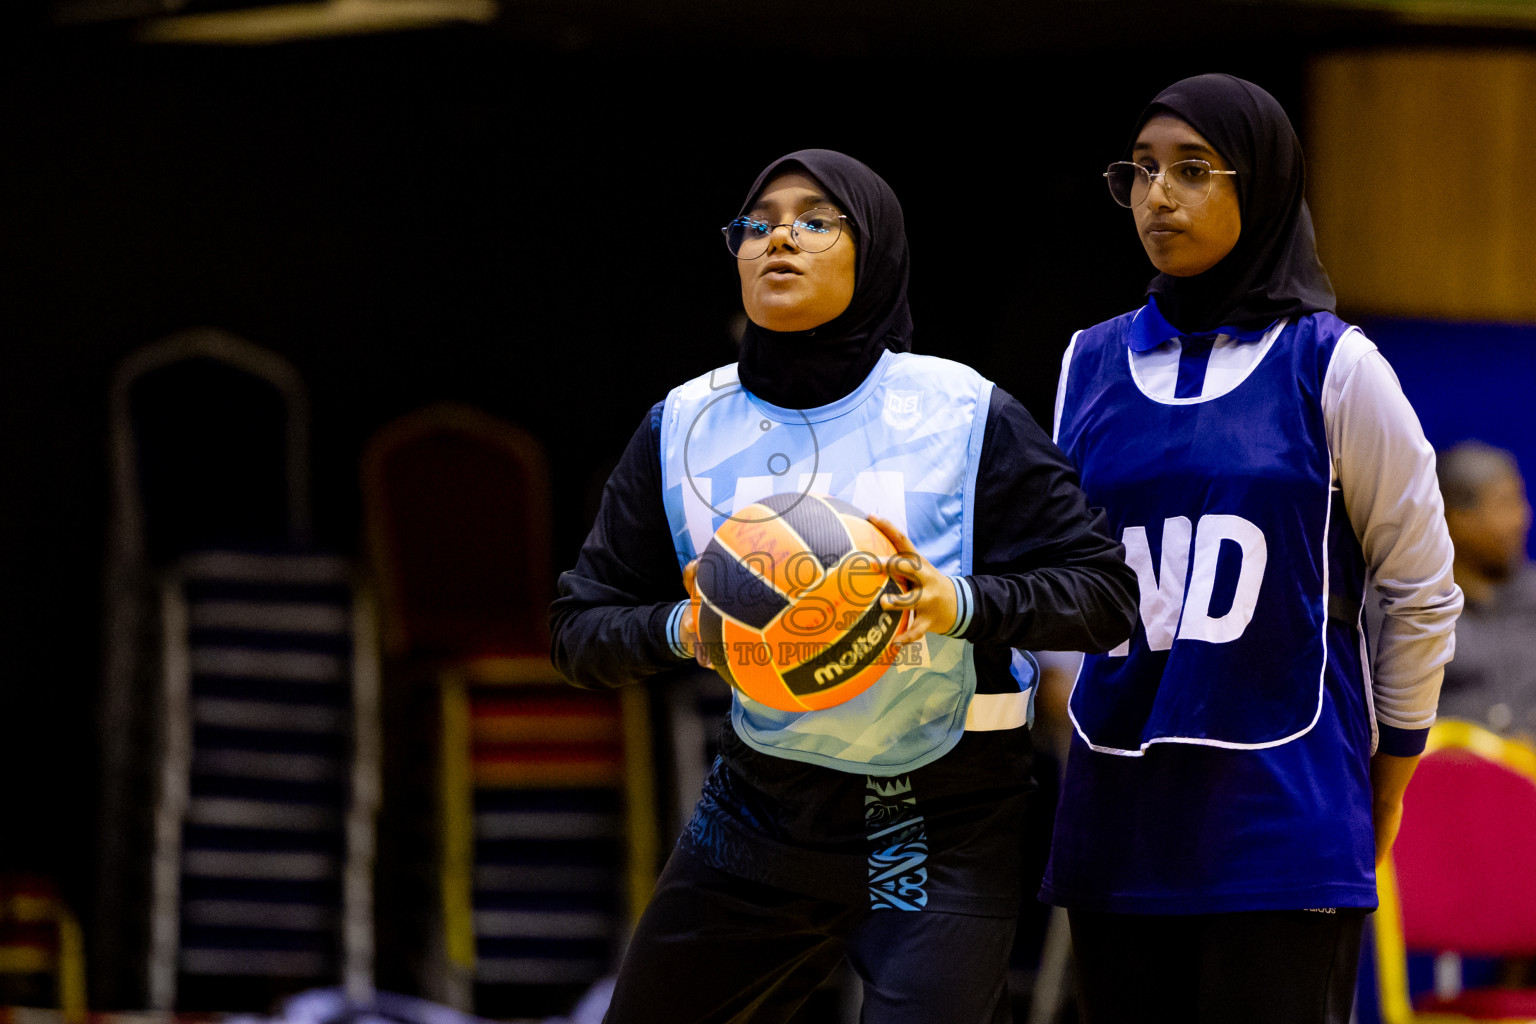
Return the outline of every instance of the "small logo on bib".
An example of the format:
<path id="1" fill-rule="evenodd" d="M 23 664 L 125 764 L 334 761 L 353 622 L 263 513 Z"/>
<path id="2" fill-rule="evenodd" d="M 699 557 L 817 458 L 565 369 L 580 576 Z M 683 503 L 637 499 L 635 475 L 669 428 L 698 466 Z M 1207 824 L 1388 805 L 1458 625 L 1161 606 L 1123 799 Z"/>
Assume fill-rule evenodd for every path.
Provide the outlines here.
<path id="1" fill-rule="evenodd" d="M 894 429 L 909 429 L 917 424 L 921 417 L 921 402 L 922 392 L 891 389 L 887 391 L 883 414 L 884 421 Z"/>

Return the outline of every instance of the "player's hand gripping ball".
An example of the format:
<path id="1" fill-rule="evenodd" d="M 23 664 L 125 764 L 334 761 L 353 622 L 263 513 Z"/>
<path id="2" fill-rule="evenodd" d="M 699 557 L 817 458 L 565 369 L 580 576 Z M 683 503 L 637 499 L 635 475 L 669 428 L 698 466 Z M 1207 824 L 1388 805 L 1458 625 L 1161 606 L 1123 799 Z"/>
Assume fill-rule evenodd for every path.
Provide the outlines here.
<path id="1" fill-rule="evenodd" d="M 886 561 L 897 553 L 889 539 L 854 506 L 834 498 L 812 494 L 782 494 L 744 508 L 722 524 L 697 562 L 698 634 L 716 671 L 746 696 L 775 709 L 792 712 L 829 708 L 857 696 L 878 679 L 896 659 L 891 641 L 902 632 L 910 613 L 880 608 L 881 594 L 901 594 L 905 589 L 886 572 Z"/>

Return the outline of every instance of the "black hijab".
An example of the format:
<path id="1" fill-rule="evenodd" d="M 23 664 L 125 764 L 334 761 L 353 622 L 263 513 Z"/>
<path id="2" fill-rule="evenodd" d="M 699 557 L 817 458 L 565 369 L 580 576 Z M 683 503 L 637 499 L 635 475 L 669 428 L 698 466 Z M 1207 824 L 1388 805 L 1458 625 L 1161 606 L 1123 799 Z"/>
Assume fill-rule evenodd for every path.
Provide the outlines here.
<path id="1" fill-rule="evenodd" d="M 910 259 L 901 206 L 888 184 L 862 162 L 832 150 L 810 149 L 794 152 L 771 163 L 754 181 L 740 212 L 746 214 L 774 175 L 801 168 L 816 180 L 848 218 L 856 246 L 855 289 L 848 308 L 834 319 L 809 331 L 776 333 L 749 321 L 742 339 L 738 371 L 741 383 L 754 394 L 779 407 L 803 409 L 829 404 L 857 389 L 885 350 L 910 351 L 912 324 L 906 296 Z"/>
<path id="2" fill-rule="evenodd" d="M 1166 112 L 1186 122 L 1208 141 L 1237 174 L 1241 232 L 1234 249 L 1214 267 L 1201 274 L 1182 278 L 1159 273 L 1148 287 L 1164 317 L 1178 329 L 1196 334 L 1224 326 L 1260 328 L 1279 318 L 1335 309 L 1335 298 L 1331 283 L 1317 256 L 1312 222 L 1304 196 L 1305 173 L 1301 145 L 1283 108 L 1268 92 L 1249 82 L 1226 74 L 1207 74 L 1178 81 L 1157 96 L 1137 121 L 1136 133 L 1154 116 Z"/>

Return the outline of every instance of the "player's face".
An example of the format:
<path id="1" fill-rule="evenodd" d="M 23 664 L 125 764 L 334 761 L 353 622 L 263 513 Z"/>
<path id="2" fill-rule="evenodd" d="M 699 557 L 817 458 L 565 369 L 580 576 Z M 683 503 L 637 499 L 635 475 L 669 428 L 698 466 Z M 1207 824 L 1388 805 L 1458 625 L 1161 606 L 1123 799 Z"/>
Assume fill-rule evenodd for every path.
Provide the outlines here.
<path id="1" fill-rule="evenodd" d="M 1212 175 L 1210 195 L 1197 206 L 1180 206 L 1171 200 L 1161 178 L 1155 180 L 1145 203 L 1133 209 L 1138 234 L 1152 263 L 1161 272 L 1178 277 L 1189 277 L 1208 271 L 1233 250 L 1240 233 L 1240 213 L 1234 175 Z M 1140 131 L 1132 151 L 1132 160 L 1156 174 L 1179 160 L 1200 159 L 1209 163 L 1213 170 L 1230 170 L 1228 164 L 1198 132 L 1185 122 L 1172 116 L 1158 115 L 1149 120 Z"/>
<path id="2" fill-rule="evenodd" d="M 1482 485 L 1479 490 L 1477 503 L 1469 509 L 1447 509 L 1446 518 L 1459 559 L 1470 561 L 1482 572 L 1494 579 L 1506 578 L 1524 562 L 1527 538 L 1531 524 L 1532 511 L 1520 475 L 1513 473 L 1502 473 Z"/>
<path id="3" fill-rule="evenodd" d="M 852 233 L 845 228 L 836 242 L 823 252 L 805 253 L 794 244 L 787 225 L 773 229 L 767 252 L 755 259 L 738 261 L 743 303 L 747 316 L 760 327 L 779 332 L 810 330 L 835 318 L 850 305 L 855 285 L 855 247 Z M 788 225 L 799 215 L 817 207 L 836 208 L 836 204 L 815 179 L 802 172 L 788 172 L 771 178 L 748 213 L 771 224 Z"/>

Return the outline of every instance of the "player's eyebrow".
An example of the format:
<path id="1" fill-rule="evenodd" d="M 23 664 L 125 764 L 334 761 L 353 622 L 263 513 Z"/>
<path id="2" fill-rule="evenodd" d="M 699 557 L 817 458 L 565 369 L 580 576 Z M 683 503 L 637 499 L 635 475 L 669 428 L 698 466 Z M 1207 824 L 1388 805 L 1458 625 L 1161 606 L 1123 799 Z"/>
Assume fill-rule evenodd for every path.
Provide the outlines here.
<path id="1" fill-rule="evenodd" d="M 819 207 L 831 207 L 836 205 L 827 197 L 820 194 L 803 197 L 800 204 L 802 211 Z M 764 216 L 768 212 L 767 207 L 761 204 L 755 204 L 746 213 L 750 216 L 757 217 Z"/>
<path id="2" fill-rule="evenodd" d="M 1206 146 L 1198 143 L 1179 143 L 1174 146 L 1175 150 L 1181 153 L 1201 155 L 1215 155 L 1213 150 Z M 1133 153 L 1149 152 L 1152 147 L 1150 143 L 1138 142 L 1133 147 Z"/>

